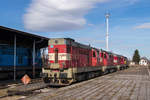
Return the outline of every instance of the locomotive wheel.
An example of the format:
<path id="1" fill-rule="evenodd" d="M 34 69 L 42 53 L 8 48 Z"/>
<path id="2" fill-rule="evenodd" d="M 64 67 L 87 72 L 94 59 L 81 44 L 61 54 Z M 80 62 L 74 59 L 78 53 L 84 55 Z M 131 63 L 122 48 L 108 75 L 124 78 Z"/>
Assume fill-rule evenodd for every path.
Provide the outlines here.
<path id="1" fill-rule="evenodd" d="M 46 83 L 50 83 L 50 79 L 48 78 L 43 78 L 43 81 Z"/>
<path id="2" fill-rule="evenodd" d="M 102 73 L 105 75 L 109 73 L 109 70 L 107 69 Z"/>

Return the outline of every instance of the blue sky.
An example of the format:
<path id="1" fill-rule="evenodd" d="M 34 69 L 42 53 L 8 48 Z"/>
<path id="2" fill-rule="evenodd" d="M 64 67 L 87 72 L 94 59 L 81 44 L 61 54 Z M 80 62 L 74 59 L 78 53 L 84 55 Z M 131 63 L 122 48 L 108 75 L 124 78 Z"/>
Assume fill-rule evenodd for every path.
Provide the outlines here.
<path id="1" fill-rule="evenodd" d="M 110 15 L 111 14 L 109 22 L 110 23 L 109 34 L 109 45 L 110 51 L 124 55 L 131 59 L 135 49 L 138 49 L 141 56 L 145 56 L 150 58 L 150 18 L 150 0 L 2 0 L 0 4 L 0 25 L 11 28 L 32 33 L 51 38 L 60 37 L 69 37 L 73 38 L 77 41 L 86 44 L 90 44 L 95 47 L 105 49 L 105 35 L 106 31 L 105 18 L 105 13 L 109 11 Z"/>

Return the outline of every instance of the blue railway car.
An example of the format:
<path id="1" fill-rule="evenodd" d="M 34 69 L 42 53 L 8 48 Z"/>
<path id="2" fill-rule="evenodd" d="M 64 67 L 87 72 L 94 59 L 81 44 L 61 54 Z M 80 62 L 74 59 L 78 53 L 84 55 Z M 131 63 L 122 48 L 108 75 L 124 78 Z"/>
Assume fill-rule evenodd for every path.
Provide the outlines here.
<path id="1" fill-rule="evenodd" d="M 20 77 L 25 74 L 27 74 L 31 75 L 32 73 L 32 67 L 33 69 L 32 64 L 33 66 L 32 58 L 32 54 L 33 56 L 32 51 L 33 51 L 32 48 L 18 47 L 16 49 L 16 68 L 17 76 Z M 10 77 L 12 76 L 13 78 L 14 64 L 14 50 L 13 46 L 5 45 L 0 45 L 0 72 L 4 74 L 2 75 L 0 75 L 0 78 Z M 42 67 L 42 63 L 41 54 L 40 50 L 36 50 L 35 59 L 35 68 L 36 72 L 40 72 L 40 71 Z"/>

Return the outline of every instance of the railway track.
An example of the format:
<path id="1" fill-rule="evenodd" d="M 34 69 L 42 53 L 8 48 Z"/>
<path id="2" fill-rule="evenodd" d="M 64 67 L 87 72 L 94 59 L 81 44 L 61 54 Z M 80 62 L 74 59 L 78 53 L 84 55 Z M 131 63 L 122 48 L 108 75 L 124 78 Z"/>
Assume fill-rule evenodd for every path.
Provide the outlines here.
<path id="1" fill-rule="evenodd" d="M 13 96 L 12 97 L 8 96 L 9 100 L 10 98 L 14 98 L 11 100 L 16 100 L 21 99 L 26 100 L 97 100 L 101 99 L 110 100 L 122 100 L 134 98 L 139 98 L 139 100 L 143 100 L 145 99 L 143 98 L 148 98 L 144 100 L 148 100 L 149 100 L 150 96 L 148 95 L 150 92 L 150 88 L 149 90 L 150 84 L 149 86 L 150 80 L 150 79 L 148 75 L 148 71 L 147 68 L 143 67 L 144 68 L 139 67 L 135 68 L 130 68 L 126 70 L 122 70 L 117 72 L 105 75 L 88 80 L 74 84 L 72 84 L 72 85 L 60 88 L 45 87 L 41 87 L 42 85 L 43 84 L 39 82 L 37 83 L 27 85 L 29 86 L 20 87 L 16 87 L 20 90 L 13 93 L 12 91 Z M 18 94 L 18 95 L 21 96 L 16 99 L 15 98 L 15 94 Z M 8 100 L 6 96 L 5 98 L 7 99 L 1 99 L 4 100 Z M 17 93 L 18 92 L 19 92 L 19 94 Z"/>
<path id="2" fill-rule="evenodd" d="M 130 68 L 126 70 L 122 70 L 111 74 L 105 75 L 92 79 L 78 83 L 65 87 L 59 89 L 55 91 L 44 93 L 38 94 L 38 95 L 25 98 L 25 100 L 149 100 L 150 98 L 150 94 L 149 96 L 150 90 L 150 81 L 147 68 L 145 67 L 136 67 L 134 68 Z"/>
<path id="3" fill-rule="evenodd" d="M 14 81 L 11 85 L 11 83 L 5 84 L 5 85 L 1 87 L 2 89 L 0 90 L 1 93 L 1 90 L 3 89 L 2 93 L 3 91 L 2 95 L 0 94 L 0 98 L 4 98 L 9 96 L 20 95 L 28 95 L 36 93 L 35 91 L 37 90 L 37 91 L 41 93 L 40 89 L 49 88 L 49 85 L 44 83 L 42 79 L 40 78 L 38 79 L 32 79 L 31 81 L 28 85 L 24 85 L 24 84 L 20 82 L 16 83 L 18 82 L 14 83 Z M 68 91 L 68 88 L 66 87 L 64 87 L 65 91 L 67 89 Z M 86 84 L 87 84 L 86 80 L 85 83 Z M 81 84 L 85 84 L 83 83 L 85 82 L 81 83 Z M 53 91 L 54 89 L 53 87 L 53 89 L 51 88 Z M 77 87 L 79 86 L 78 84 Z"/>
<path id="4" fill-rule="evenodd" d="M 24 84 L 20 81 L 22 80 L 13 81 L 15 80 L 4 80 L 0 81 L 0 89 L 1 89 L 12 86 L 13 85 L 18 86 L 16 85 L 20 86 L 18 85 L 22 85 Z M 30 83 L 29 84 L 35 83 L 43 80 L 41 79 L 43 78 L 35 78 L 37 79 L 32 79 Z"/>
<path id="5" fill-rule="evenodd" d="M 6 82 L 9 82 L 7 83 L 6 84 L 4 80 L 0 85 L 0 98 L 3 98 L 8 96 L 17 95 L 25 94 L 30 93 L 35 90 L 41 89 L 42 88 L 46 88 L 48 85 L 44 83 L 42 79 L 40 78 L 36 79 L 32 79 L 30 83 L 28 85 L 24 85 L 21 81 L 13 82 L 7 80 Z"/>
<path id="6" fill-rule="evenodd" d="M 34 83 L 26 85 L 16 86 L 18 87 L 8 89 L 7 94 L 8 92 L 9 97 L 11 95 L 17 95 L 28 94 L 35 90 L 36 90 L 48 87 L 48 85 L 43 82 L 37 82 L 39 83 Z"/>
<path id="7" fill-rule="evenodd" d="M 20 95 L 30 95 L 36 93 L 38 90 L 39 93 L 43 93 L 41 91 L 41 89 L 48 88 L 49 88 L 49 86 L 49 85 L 44 83 L 42 79 L 32 79 L 30 83 L 28 85 L 24 85 L 24 84 L 19 82 L 17 83 L 4 85 L 6 86 L 2 88 L 5 90 L 5 95 L 0 95 L 0 98 L 5 98 L 9 96 Z M 53 91 L 53 92 L 58 89 L 54 88 L 51 87 L 50 89 L 54 90 Z M 62 89 L 66 90 L 67 88 L 67 90 L 70 88 L 65 87 Z M 55 92 L 59 92 L 60 89 L 61 91 L 60 87 L 58 91 Z M 86 85 L 88 83 L 86 82 L 85 82 Z M 83 81 L 82 86 L 84 83 L 84 82 Z M 78 84 L 77 87 L 79 86 Z"/>

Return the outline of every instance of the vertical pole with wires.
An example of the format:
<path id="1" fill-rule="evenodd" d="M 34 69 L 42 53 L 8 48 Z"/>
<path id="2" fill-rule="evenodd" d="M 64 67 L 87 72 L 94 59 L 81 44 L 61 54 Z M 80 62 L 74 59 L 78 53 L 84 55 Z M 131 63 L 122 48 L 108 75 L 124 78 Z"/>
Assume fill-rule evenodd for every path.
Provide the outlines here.
<path id="1" fill-rule="evenodd" d="M 110 14 L 108 13 L 107 12 L 105 16 L 106 18 L 106 50 L 109 51 L 109 43 L 107 42 L 109 42 L 108 38 L 109 40 L 109 20 Z"/>

